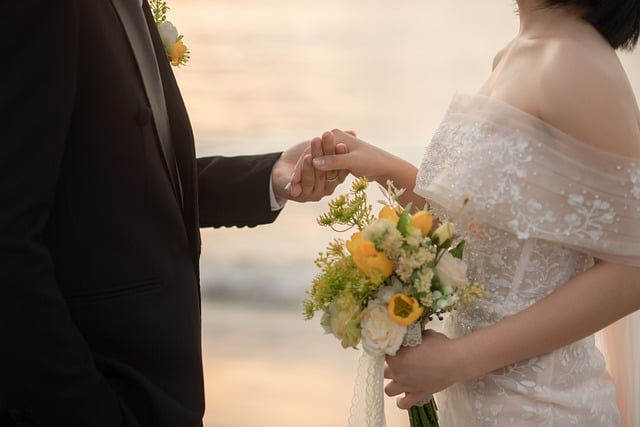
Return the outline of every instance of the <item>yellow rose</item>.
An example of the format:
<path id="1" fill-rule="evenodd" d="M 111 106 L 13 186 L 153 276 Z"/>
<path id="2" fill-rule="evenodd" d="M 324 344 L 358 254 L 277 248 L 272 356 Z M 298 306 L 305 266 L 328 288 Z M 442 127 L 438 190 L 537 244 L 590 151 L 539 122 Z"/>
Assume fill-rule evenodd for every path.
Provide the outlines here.
<path id="1" fill-rule="evenodd" d="M 363 239 L 360 232 L 353 234 L 350 240 L 345 243 L 355 263 L 362 272 L 374 282 L 377 283 L 385 279 L 391 275 L 393 271 L 393 264 L 385 254 L 377 250 L 374 243 L 368 240 Z"/>
<path id="2" fill-rule="evenodd" d="M 412 225 L 417 228 L 420 229 L 423 237 L 427 235 L 431 229 L 433 225 L 433 216 L 423 210 L 418 212 L 412 216 Z"/>
<path id="3" fill-rule="evenodd" d="M 419 319 L 425 310 L 418 302 L 418 301 L 411 296 L 401 293 L 397 293 L 392 298 L 388 306 L 388 314 L 393 321 L 401 325 L 406 326 L 410 325 Z"/>
<path id="4" fill-rule="evenodd" d="M 438 238 L 437 244 L 440 245 L 452 239 L 455 233 L 455 228 L 452 222 L 445 222 L 436 229 L 432 235 Z"/>
<path id="5" fill-rule="evenodd" d="M 387 205 L 385 205 L 380 211 L 378 215 L 379 219 L 387 219 L 391 220 L 394 224 L 397 224 L 399 220 L 398 209 L 393 208 Z"/>

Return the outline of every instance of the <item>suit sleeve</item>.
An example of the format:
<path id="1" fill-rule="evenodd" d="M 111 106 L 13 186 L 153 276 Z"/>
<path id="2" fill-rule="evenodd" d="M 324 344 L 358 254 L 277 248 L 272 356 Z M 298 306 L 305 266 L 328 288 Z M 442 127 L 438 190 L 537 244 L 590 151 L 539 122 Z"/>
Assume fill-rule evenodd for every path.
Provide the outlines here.
<path id="1" fill-rule="evenodd" d="M 201 227 L 209 227 L 252 226 L 273 222 L 281 211 L 271 211 L 269 192 L 271 169 L 281 153 L 272 153 L 257 156 L 216 157 L 198 158 L 199 214 Z"/>
<path id="2" fill-rule="evenodd" d="M 67 426 L 103 427 L 137 426 L 135 420 L 96 368 L 87 344 L 73 322 L 56 280 L 55 268 L 46 243 L 46 226 L 55 197 L 57 178 L 62 164 L 66 137 L 71 119 L 76 81 L 76 48 L 78 41 L 75 1 L 65 0 L 57 2 L 23 0 L 3 3 L 4 22 L 0 31 L 5 41 L 12 41 L 11 64 L 3 68 L 3 88 L 0 92 L 0 119 L 3 131 L 0 143 L 0 418 L 2 425 Z"/>

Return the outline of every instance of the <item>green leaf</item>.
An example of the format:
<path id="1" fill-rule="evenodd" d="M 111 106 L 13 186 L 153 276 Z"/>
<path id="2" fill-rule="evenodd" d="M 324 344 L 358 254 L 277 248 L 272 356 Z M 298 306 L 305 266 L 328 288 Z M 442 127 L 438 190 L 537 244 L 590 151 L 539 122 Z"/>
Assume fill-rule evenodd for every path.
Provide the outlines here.
<path id="1" fill-rule="evenodd" d="M 455 248 L 454 248 L 450 251 L 451 255 L 455 257 L 455 258 L 462 259 L 465 243 L 464 239 L 457 244 Z"/>
<path id="2" fill-rule="evenodd" d="M 397 228 L 403 236 L 407 236 L 411 220 L 410 210 L 411 208 L 411 203 L 409 203 L 400 215 L 398 221 Z"/>

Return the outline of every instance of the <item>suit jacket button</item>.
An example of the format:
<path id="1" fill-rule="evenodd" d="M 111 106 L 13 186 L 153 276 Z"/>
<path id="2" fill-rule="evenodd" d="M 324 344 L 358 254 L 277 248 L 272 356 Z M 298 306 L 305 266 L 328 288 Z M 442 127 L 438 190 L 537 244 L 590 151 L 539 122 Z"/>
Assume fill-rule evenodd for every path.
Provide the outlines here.
<path id="1" fill-rule="evenodd" d="M 138 111 L 136 115 L 136 123 L 141 127 L 146 125 L 149 123 L 151 116 L 151 112 L 149 108 L 147 107 L 141 107 Z"/>

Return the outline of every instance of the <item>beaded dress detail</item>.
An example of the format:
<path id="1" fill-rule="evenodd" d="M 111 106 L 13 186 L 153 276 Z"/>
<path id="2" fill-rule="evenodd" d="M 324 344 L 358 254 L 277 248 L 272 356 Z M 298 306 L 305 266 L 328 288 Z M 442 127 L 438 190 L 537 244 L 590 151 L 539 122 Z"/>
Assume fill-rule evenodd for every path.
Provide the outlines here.
<path id="1" fill-rule="evenodd" d="M 501 320 L 530 306 L 594 264 L 594 257 L 614 262 L 640 266 L 640 159 L 627 158 L 592 148 L 550 126 L 541 120 L 502 101 L 484 96 L 457 93 L 426 151 L 417 179 L 415 192 L 429 200 L 437 216 L 447 218 L 458 212 L 467 198 L 467 204 L 455 221 L 459 231 L 472 230 L 466 237 L 465 257 L 470 277 L 484 284 L 490 294 L 452 313 L 445 322 L 445 333 L 451 337 L 458 337 Z M 605 369 L 605 362 L 592 336 L 550 353 L 508 366 L 476 380 L 454 385 L 436 396 L 442 427 L 490 426 L 619 426 L 620 421 L 614 384 Z"/>

